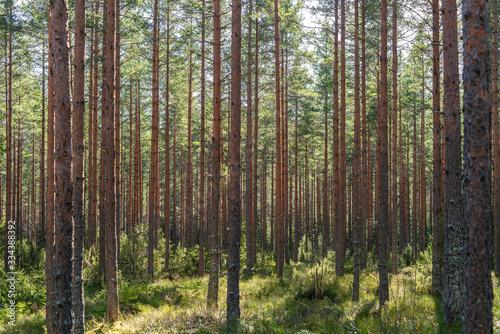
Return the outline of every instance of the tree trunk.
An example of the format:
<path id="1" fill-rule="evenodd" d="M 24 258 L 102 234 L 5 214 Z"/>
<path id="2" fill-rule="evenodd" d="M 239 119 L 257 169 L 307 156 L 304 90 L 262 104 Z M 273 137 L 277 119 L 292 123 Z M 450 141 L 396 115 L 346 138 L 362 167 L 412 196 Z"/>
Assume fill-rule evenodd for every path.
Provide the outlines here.
<path id="1" fill-rule="evenodd" d="M 54 226 L 54 144 L 54 84 L 53 59 L 52 55 L 53 47 L 53 30 L 51 29 L 53 16 L 51 10 L 49 10 L 49 33 L 48 68 L 49 72 L 48 83 L 48 117 L 47 170 L 47 221 L 46 254 L 46 318 L 47 330 L 50 334 L 54 332 L 53 318 L 54 314 L 54 273 L 53 269 L 54 263 L 54 235 L 55 231 Z M 11 188 L 12 173 L 11 169 L 12 161 L 12 95 L 12 39 L 11 28 L 9 28 L 9 91 L 7 123 L 7 157 L 6 180 L 6 223 L 12 219 L 11 212 L 12 207 Z"/>
<path id="2" fill-rule="evenodd" d="M 102 213 L 106 225 L 104 238 L 106 246 L 105 251 L 106 273 L 105 277 L 106 281 L 106 313 L 108 321 L 113 322 L 117 320 L 119 311 L 118 306 L 118 288 L 117 283 L 118 266 L 117 262 L 116 217 L 116 191 L 115 166 L 116 162 L 115 157 L 115 138 L 114 134 L 115 124 L 114 104 L 115 84 L 115 19 L 116 6 L 114 0 L 104 0 L 104 9 L 103 58 L 103 73 L 101 137 L 101 163 L 102 185 L 101 200 L 104 200 Z"/>
<path id="3" fill-rule="evenodd" d="M 241 224 L 241 179 L 241 159 L 240 155 L 241 137 L 241 29 L 241 0 L 232 0 L 232 9 L 231 68 L 231 127 L 229 147 L 229 208 L 228 213 L 229 223 L 227 287 L 227 312 L 226 316 L 227 326 L 228 333 L 237 333 L 240 315 L 239 290 L 240 254 Z"/>
<path id="4" fill-rule="evenodd" d="M 259 99 L 258 95 L 259 75 L 259 63 L 258 56 L 259 48 L 258 43 L 259 39 L 258 18 L 255 18 L 255 66 L 254 99 L 255 106 L 254 117 L 254 131 L 253 154 L 253 194 L 254 198 L 253 203 L 253 209 L 254 213 L 253 216 L 254 230 L 253 228 L 252 260 L 253 264 L 257 264 L 257 232 L 258 212 L 257 208 L 258 196 L 258 130 L 258 105 Z M 262 215 L 261 220 L 262 222 Z"/>
<path id="5" fill-rule="evenodd" d="M 68 20 L 68 10 L 66 2 L 57 0 L 50 3 L 50 8 L 52 19 L 50 24 L 52 48 L 51 54 L 53 67 L 52 71 L 54 90 L 53 105 L 56 122 L 55 127 L 55 205 L 54 209 L 55 215 L 55 235 L 54 264 L 53 271 L 58 274 L 53 276 L 54 290 L 54 302 L 53 329 L 54 333 L 68 333 L 72 331 L 73 322 L 72 315 L 72 288 L 73 250 L 72 246 L 73 238 L 73 188 L 71 176 L 72 153 L 71 142 L 71 99 L 69 69 Z"/>
<path id="6" fill-rule="evenodd" d="M 463 22 L 464 60 L 464 101 L 463 105 L 464 115 L 464 188 L 465 209 L 464 278 L 464 309 L 462 315 L 464 320 L 463 333 L 493 333 L 492 324 L 493 317 L 492 310 L 493 296 L 491 276 L 491 242 L 492 238 L 491 227 L 491 173 L 490 110 L 488 35 L 488 5 L 487 1 L 467 0 L 462 4 Z M 451 127 L 447 118 L 446 125 L 447 129 Z"/>
<path id="7" fill-rule="evenodd" d="M 281 278 L 283 274 L 284 251 L 283 246 L 283 234 L 282 227 L 283 223 L 282 216 L 282 165 L 282 150 L 281 119 L 280 76 L 280 59 L 279 55 L 280 50 L 279 43 L 279 13 L 278 0 L 274 0 L 274 44 L 275 48 L 274 52 L 275 56 L 275 74 L 276 120 L 276 199 L 275 203 L 276 207 L 275 212 L 276 220 L 276 258 L 277 274 L 278 278 Z"/>
<path id="8" fill-rule="evenodd" d="M 218 304 L 220 255 L 219 230 L 219 216 L 221 171 L 221 13 L 220 0 L 214 0 L 213 7 L 214 12 L 213 27 L 214 40 L 213 47 L 213 86 L 213 140 L 212 147 L 213 151 L 212 156 L 212 196 L 210 218 L 210 270 L 208 286 L 207 303 L 207 308 L 212 309 L 218 309 Z"/>
<path id="9" fill-rule="evenodd" d="M 254 203 L 252 203 L 253 198 L 252 189 L 253 191 L 252 178 L 252 127 L 252 56 L 251 52 L 252 30 L 252 18 L 253 4 L 251 0 L 249 2 L 248 25 L 248 34 L 247 63 L 247 119 L 246 124 L 247 128 L 246 133 L 246 148 L 245 159 L 246 171 L 245 175 L 246 180 L 245 191 L 245 216 L 246 238 L 246 273 L 250 275 L 253 265 L 252 253 L 254 229 L 253 208 Z"/>
<path id="10" fill-rule="evenodd" d="M 339 211 L 339 228 L 337 237 L 338 241 L 336 260 L 336 276 L 344 276 L 344 267 L 346 247 L 346 163 L 346 143 L 345 139 L 346 131 L 346 70 L 345 47 L 345 0 L 341 0 L 341 81 L 341 97 L 340 120 L 340 141 L 339 154 L 340 158 L 339 163 L 340 168 L 339 173 L 339 197 L 338 201 Z"/>
<path id="11" fill-rule="evenodd" d="M 206 224 L 205 203 L 205 140 L 205 86 L 205 14 L 205 0 L 202 0 L 202 29 L 201 52 L 201 136 L 200 169 L 200 185 L 199 189 L 200 193 L 200 222 L 199 245 L 199 270 L 198 272 L 199 276 L 203 277 L 205 273 L 205 228 Z"/>
<path id="12" fill-rule="evenodd" d="M 381 0 L 381 54 L 380 58 L 381 72 L 380 88 L 381 88 L 379 117 L 380 121 L 380 131 L 378 141 L 380 156 L 380 183 L 379 218 L 378 252 L 379 282 L 379 302 L 382 307 L 389 299 L 387 261 L 388 211 L 389 207 L 388 198 L 388 148 L 387 142 L 388 138 L 387 133 L 387 104 L 388 94 L 387 87 L 388 83 L 387 78 L 387 0 Z"/>
<path id="13" fill-rule="evenodd" d="M 46 248 L 46 230 L 45 226 L 46 216 L 45 189 L 46 178 L 45 177 L 45 133 L 46 129 L 45 116 L 45 69 L 45 40 L 42 47 L 43 48 L 42 53 L 42 117 L 41 140 L 40 150 L 39 193 L 39 218 L 38 243 L 39 247 Z M 2 218 L 2 205 L 3 205 L 1 196 L 2 188 L 1 178 L 0 180 L 0 221 Z"/>
<path id="14" fill-rule="evenodd" d="M 440 77 L 439 24 L 439 0 L 433 0 L 432 6 L 433 14 L 433 197 L 433 214 L 432 231 L 433 235 L 432 268 L 432 294 L 442 293 L 444 277 L 443 279 L 444 229 L 442 220 L 441 191 L 441 170 L 442 166 L 441 149 L 441 122 L 440 99 Z"/>
<path id="15" fill-rule="evenodd" d="M 82 272 L 83 268 L 83 251 L 85 231 L 85 222 L 83 212 L 84 161 L 85 153 L 84 133 L 85 123 L 85 41 L 86 34 L 85 0 L 79 0 L 75 2 L 75 64 L 74 75 L 75 79 L 74 88 L 75 91 L 72 128 L 73 162 L 73 187 L 74 195 L 73 199 L 74 219 L 74 250 L 73 299 L 74 307 L 73 311 L 74 315 L 74 333 L 80 334 L 84 334 L 84 305 L 83 282 Z"/>
<path id="16" fill-rule="evenodd" d="M 498 82 L 498 1 L 493 1 L 493 22 L 492 67 L 491 71 L 492 75 L 492 92 L 491 96 L 492 110 L 492 118 L 493 140 L 492 146 L 493 164 L 494 171 L 493 182 L 494 206 L 493 204 L 494 230 L 494 261 L 495 276 L 500 277 L 500 141 L 499 126 L 498 103 L 498 95 L 499 91 Z"/>
<path id="17" fill-rule="evenodd" d="M 359 77 L 359 17 L 358 0 L 354 0 L 354 5 L 354 90 L 354 137 L 353 160 L 352 186 L 353 222 L 353 284 L 352 301 L 359 301 L 359 287 L 360 265 L 360 249 L 361 227 L 361 191 L 360 187 L 361 165 L 361 138 L 360 130 L 361 126 L 360 121 Z"/>
<path id="18" fill-rule="evenodd" d="M 154 278 L 154 250 L 156 242 L 158 211 L 157 210 L 157 200 L 159 196 L 159 154 L 158 150 L 159 128 L 159 70 L 158 55 L 159 51 L 158 44 L 159 29 L 158 16 L 158 0 L 154 0 L 153 38 L 153 48 L 152 71 L 152 125 L 151 148 L 151 164 L 150 169 L 149 192 L 148 247 L 148 277 L 153 280 Z"/>
<path id="19" fill-rule="evenodd" d="M 186 243 L 187 247 L 192 247 L 194 244 L 192 236 L 193 222 L 193 177 L 192 154 L 192 78 L 193 74 L 192 51 L 189 51 L 189 58 L 188 99 L 188 147 L 186 185 L 185 225 L 186 229 L 185 228 Z"/>
<path id="20" fill-rule="evenodd" d="M 444 111 L 446 127 L 445 131 L 446 143 L 446 182 L 445 203 L 446 207 L 445 230 L 444 279 L 444 290 L 443 297 L 444 317 L 447 325 L 461 321 L 461 314 L 463 306 L 462 295 L 464 275 L 463 260 L 463 219 L 464 219 L 462 190 L 461 129 L 460 97 L 459 80 L 457 18 L 457 11 L 456 2 L 451 0 L 443 0 L 443 41 L 444 49 L 443 53 L 444 63 L 443 69 L 444 87 Z M 478 107 L 477 112 L 483 117 L 488 116 L 488 120 L 484 120 L 483 124 L 487 124 L 489 129 L 489 110 L 481 114 Z M 484 198 L 490 198 L 490 178 L 483 186 L 488 193 Z M 470 100 L 464 96 L 464 110 L 467 114 L 467 104 Z M 467 76 L 464 69 L 465 86 L 467 89 L 467 79 L 472 79 L 471 75 Z M 488 217 L 481 222 L 489 222 L 489 203 L 488 206 Z M 464 4 L 464 18 L 466 19 L 466 8 Z M 489 231 L 489 225 L 484 227 L 484 231 Z M 482 133 L 487 139 L 489 145 L 489 136 Z M 464 36 L 464 47 L 468 44 Z M 487 58 L 487 36 L 485 50 Z M 467 152 L 467 146 L 464 146 L 464 152 Z M 488 75 L 487 68 L 483 75 Z M 465 122 L 466 129 L 470 123 Z M 482 169 L 474 166 L 477 170 L 478 172 Z M 467 207 L 473 203 L 466 202 Z M 471 211 L 468 218 L 474 215 Z M 478 177 L 479 173 L 471 177 Z M 485 141 L 480 139 L 477 143 Z M 487 148 L 486 143 L 482 148 Z M 481 37 L 476 35 L 474 39 Z M 464 24 L 464 35 L 466 31 Z M 475 284 L 481 282 L 476 280 Z M 469 54 L 470 50 L 464 53 Z M 469 121 L 474 120 L 465 118 Z"/>
<path id="21" fill-rule="evenodd" d="M 398 178 L 397 173 L 398 169 L 397 162 L 397 131 L 398 123 L 397 125 L 398 111 L 398 83 L 397 78 L 398 70 L 397 37 L 397 0 L 393 0 L 393 27 L 392 68 L 392 89 L 393 91 L 392 96 L 393 98 L 392 123 L 392 169 L 392 224 L 391 228 L 392 242 L 391 249 L 392 247 L 392 274 L 397 274 L 398 270 L 398 224 L 397 199 L 398 201 L 397 192 L 397 182 Z"/>

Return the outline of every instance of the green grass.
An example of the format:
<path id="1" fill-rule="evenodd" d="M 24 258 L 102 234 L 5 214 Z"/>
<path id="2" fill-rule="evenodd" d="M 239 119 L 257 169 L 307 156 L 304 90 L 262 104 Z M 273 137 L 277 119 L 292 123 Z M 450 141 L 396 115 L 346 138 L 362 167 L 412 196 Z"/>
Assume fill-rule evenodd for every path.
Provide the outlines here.
<path id="1" fill-rule="evenodd" d="M 316 264 L 299 262 L 285 267 L 283 279 L 276 279 L 273 257 L 258 255 L 259 263 L 251 276 L 242 274 L 240 285 L 241 333 L 378 333 L 461 333 L 460 325 L 446 329 L 443 324 L 441 299 L 430 295 L 431 277 L 431 255 L 425 252 L 413 265 L 401 268 L 398 275 L 390 275 L 390 300 L 381 311 L 378 302 L 378 274 L 374 270 L 373 255 L 368 261 L 368 269 L 362 272 L 360 286 L 360 301 L 351 302 L 352 284 L 352 262 L 349 256 L 346 262 L 346 274 L 340 278 L 334 274 L 335 255 L 331 252 L 326 259 Z M 185 276 L 185 272 L 196 272 L 190 268 L 185 269 L 165 275 L 152 283 L 138 280 L 129 281 L 122 278 L 119 286 L 121 319 L 111 325 L 105 320 L 105 290 L 98 281 L 87 281 L 85 294 L 86 314 L 86 330 L 90 333 L 225 333 L 226 273 L 221 272 L 218 311 L 210 312 L 205 309 L 208 277 Z M 16 328 L 7 328 L 5 323 L 0 322 L 0 331 L 7 333 L 45 333 L 44 308 L 38 301 L 30 301 L 20 313 Z M 500 289 L 498 280 L 493 276 L 495 300 L 494 305 L 495 324 L 500 320 Z M 44 289 L 44 282 L 34 279 L 40 275 L 35 272 L 31 274 L 37 289 Z M 29 282 L 27 274 L 22 277 L 22 282 Z M 91 266 L 88 276 L 96 268 Z"/>

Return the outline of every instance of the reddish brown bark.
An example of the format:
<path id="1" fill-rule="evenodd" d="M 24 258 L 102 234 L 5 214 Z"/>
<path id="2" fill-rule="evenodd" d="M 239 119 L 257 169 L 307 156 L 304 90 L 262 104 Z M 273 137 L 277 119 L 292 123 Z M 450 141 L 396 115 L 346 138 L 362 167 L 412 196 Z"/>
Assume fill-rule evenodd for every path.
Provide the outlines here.
<path id="1" fill-rule="evenodd" d="M 68 19 L 68 10 L 66 1 L 56 1 L 50 2 L 50 8 L 52 19 L 50 23 L 52 50 L 51 55 L 53 68 L 52 69 L 54 95 L 53 100 L 54 115 L 56 120 L 54 128 L 55 132 L 55 192 L 54 219 L 55 231 L 54 264 L 53 271 L 58 274 L 53 277 L 54 298 L 53 311 L 53 333 L 71 333 L 73 324 L 72 313 L 72 276 L 73 262 L 72 258 L 73 226 L 73 188 L 71 176 L 72 151 L 71 144 L 71 99 L 69 70 Z M 20 149 L 20 139 L 18 143 Z"/>
<path id="2" fill-rule="evenodd" d="M 229 204 L 228 215 L 229 222 L 228 247 L 227 294 L 227 302 L 226 325 L 228 332 L 237 332 L 240 315 L 239 273 L 240 269 L 241 212 L 241 158 L 240 154 L 241 140 L 241 42 L 241 0 L 232 0 L 231 56 L 231 127 L 228 158 L 229 166 L 229 192 L 228 200 Z"/>
<path id="3" fill-rule="evenodd" d="M 465 224 L 464 263 L 465 267 L 464 286 L 463 333 L 493 333 L 493 315 L 492 311 L 493 297 L 491 274 L 491 242 L 492 238 L 491 227 L 491 151 L 490 132 L 491 120 L 489 76 L 490 70 L 488 44 L 489 27 L 488 16 L 488 2 L 483 0 L 467 0 L 462 3 L 463 23 L 464 58 L 464 97 L 463 101 L 464 119 L 464 174 Z M 452 126 L 446 119 L 447 130 Z"/>
<path id="4" fill-rule="evenodd" d="M 104 202 L 102 215 L 104 216 L 105 227 L 104 238 L 105 242 L 106 282 L 106 312 L 108 321 L 113 322 L 117 320 L 119 311 L 118 306 L 118 288 L 117 283 L 118 266 L 117 262 L 116 217 L 116 180 L 115 169 L 116 165 L 115 138 L 114 132 L 115 126 L 115 111 L 114 107 L 115 97 L 115 23 L 116 25 L 115 16 L 116 8 L 114 0 L 104 0 L 104 20 L 103 47 L 103 84 L 102 95 L 103 99 L 102 106 L 101 137 L 101 166 L 102 182 L 103 188 L 101 192 L 101 200 Z"/>
<path id="5" fill-rule="evenodd" d="M 213 77 L 213 116 L 212 169 L 212 198 L 211 203 L 209 239 L 210 241 L 210 273 L 208 285 L 207 304 L 207 308 L 212 309 L 216 309 L 218 305 L 219 279 L 220 253 L 219 230 L 220 181 L 221 179 L 221 9 L 219 0 L 214 0 L 213 7 L 214 11 L 213 28 L 214 39 L 213 48 Z"/>
<path id="6" fill-rule="evenodd" d="M 441 170 L 442 172 L 441 125 L 440 96 L 440 63 L 439 59 L 440 55 L 439 46 L 439 0 L 433 0 L 432 6 L 433 16 L 433 197 L 433 215 L 432 230 L 433 234 L 432 269 L 432 286 L 431 290 L 433 294 L 437 294 L 442 291 L 443 283 L 443 272 L 444 232 L 444 228 L 442 220 L 442 199 L 441 185 L 442 179 Z"/>
<path id="7" fill-rule="evenodd" d="M 74 235 L 74 252 L 73 293 L 74 333 L 83 334 L 85 330 L 84 321 L 84 302 L 82 269 L 83 271 L 83 253 L 85 230 L 85 222 L 83 212 L 84 162 L 85 152 L 84 134 L 85 122 L 85 51 L 86 23 L 85 0 L 79 0 L 75 2 L 75 44 L 74 93 L 75 91 L 74 101 L 72 126 L 73 172 L 73 189 L 74 193 L 73 197 Z"/>
<path id="8" fill-rule="evenodd" d="M 154 0 L 153 31 L 153 48 L 152 71 L 152 124 L 151 147 L 151 161 L 149 187 L 148 240 L 148 275 L 150 279 L 154 279 L 154 251 L 156 243 L 158 214 L 159 194 L 159 109 L 159 56 L 158 37 L 159 33 L 158 12 L 158 0 Z"/>
<path id="9" fill-rule="evenodd" d="M 456 2 L 451 0 L 443 0 L 443 59 L 444 105 L 446 149 L 445 184 L 446 184 L 445 199 L 446 208 L 445 214 L 444 287 L 443 297 L 444 317 L 446 324 L 456 323 L 462 320 L 463 301 L 462 297 L 464 277 L 463 247 L 464 231 L 464 206 L 462 190 L 462 181 L 466 190 L 469 186 L 466 169 L 464 182 L 462 178 L 461 114 L 460 109 L 459 64 Z M 472 88 L 474 84 L 466 79 L 472 79 L 481 69 L 475 67 L 473 59 L 477 56 L 475 52 L 467 47 L 468 42 L 473 44 L 482 38 L 478 36 L 473 37 L 474 41 L 465 39 L 466 30 L 464 21 L 464 51 L 464 59 L 467 55 L 471 57 L 468 64 L 465 59 L 464 78 L 464 91 L 467 95 L 467 88 Z M 471 96 L 464 95 L 464 111 L 473 110 L 483 117 L 488 117 L 482 125 L 488 125 L 484 132 L 489 131 L 489 101 L 485 102 L 484 106 L 488 106 L 488 110 L 481 113 L 482 106 L 477 109 L 467 109 Z M 483 199 L 490 198 L 490 179 L 488 176 L 488 182 L 483 184 Z M 486 78 L 488 75 L 487 35 L 483 51 L 486 55 L 486 62 L 483 74 Z M 488 203 L 488 218 L 484 217 L 480 224 L 487 224 L 482 233 L 489 231 L 490 208 Z M 481 162 L 477 161 L 477 165 L 473 167 L 478 173 L 471 178 L 479 177 L 481 173 Z M 468 143 L 464 142 L 464 156 L 467 160 Z M 476 94 L 488 93 L 487 83 L 486 89 L 482 88 Z M 475 221 L 472 217 L 474 213 L 469 212 L 470 217 L 465 217 L 466 221 Z M 466 119 L 464 124 L 467 129 L 473 119 Z M 487 152 L 489 165 L 489 146 L 484 145 L 483 147 Z M 464 3 L 464 20 L 467 21 L 466 7 Z M 466 240 L 472 236 L 469 230 L 466 234 Z M 480 135 L 488 138 L 487 142 L 490 143 L 488 134 L 484 133 Z M 464 203 L 469 208 L 473 201 Z M 466 68 L 469 63 L 474 68 Z M 480 139 L 475 145 L 485 141 Z M 482 308 L 477 303 L 474 307 Z M 476 214 L 481 210 L 474 209 Z M 474 94 L 472 89 L 468 94 Z M 467 76 L 466 69 L 470 71 Z M 479 284 L 479 280 L 473 284 Z"/>
<path id="10" fill-rule="evenodd" d="M 388 201 L 388 148 L 387 142 L 388 138 L 387 133 L 387 98 L 388 100 L 387 81 L 387 0 L 381 0 L 381 42 L 380 65 L 380 90 L 381 88 L 379 117 L 380 121 L 380 131 L 378 141 L 380 156 L 380 186 L 379 216 L 378 257 L 379 261 L 378 265 L 379 269 L 379 301 L 380 305 L 384 305 L 389 300 L 387 265 L 387 255 L 388 213 L 389 204 Z"/>

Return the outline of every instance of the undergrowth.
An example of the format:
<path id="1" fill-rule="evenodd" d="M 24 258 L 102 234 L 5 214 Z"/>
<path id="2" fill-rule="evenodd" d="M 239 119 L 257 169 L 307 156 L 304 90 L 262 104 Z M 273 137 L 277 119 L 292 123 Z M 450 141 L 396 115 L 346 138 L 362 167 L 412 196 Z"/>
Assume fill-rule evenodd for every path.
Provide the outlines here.
<path id="1" fill-rule="evenodd" d="M 352 286 L 352 254 L 347 252 L 345 276 L 335 276 L 335 252 L 330 251 L 325 259 L 316 258 L 311 247 L 306 250 L 304 244 L 299 251 L 299 261 L 284 267 L 283 279 L 276 278 L 274 255 L 258 252 L 258 263 L 249 276 L 242 267 L 240 285 L 241 333 L 418 333 L 461 332 L 460 325 L 450 328 L 444 328 L 441 299 L 431 295 L 432 256 L 430 247 L 415 259 L 409 247 L 399 257 L 399 271 L 397 275 L 390 274 L 390 300 L 381 310 L 378 303 L 378 266 L 374 251 L 367 253 L 367 268 L 362 272 L 360 284 L 360 301 L 351 302 Z M 123 237 L 121 243 L 119 286 L 121 319 L 113 324 L 106 323 L 106 290 L 99 275 L 98 256 L 87 251 L 84 259 L 86 331 L 92 333 L 225 333 L 226 286 L 225 255 L 222 260 L 218 306 L 218 310 L 206 311 L 206 297 L 208 282 L 208 251 L 205 277 L 198 277 L 198 250 L 179 247 L 171 252 L 169 273 L 164 273 L 164 256 L 165 240 L 161 239 L 155 253 L 156 279 L 152 282 L 145 277 L 147 261 L 135 252 L 144 253 L 145 240 L 134 240 Z M 0 308 L 0 331 L 7 333 L 45 333 L 44 309 L 45 299 L 45 277 L 43 266 L 32 269 L 20 270 L 18 278 L 19 313 L 16 327 L 7 327 L 5 308 Z M 495 321 L 499 321 L 500 305 L 497 301 L 500 293 L 499 281 L 493 276 Z M 0 304 L 5 305 L 6 301 L 4 280 L 0 280 Z M 23 247 L 23 252 L 30 253 L 29 247 Z M 246 264 L 242 250 L 242 265 Z M 6 275 L 0 268 L 0 275 Z"/>

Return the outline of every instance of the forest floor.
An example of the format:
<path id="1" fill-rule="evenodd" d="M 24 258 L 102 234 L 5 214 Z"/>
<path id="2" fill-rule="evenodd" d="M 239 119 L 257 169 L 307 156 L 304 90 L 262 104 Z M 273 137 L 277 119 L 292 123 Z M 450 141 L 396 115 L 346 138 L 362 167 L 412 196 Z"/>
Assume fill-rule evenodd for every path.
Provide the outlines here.
<path id="1" fill-rule="evenodd" d="M 405 265 L 405 254 L 401 255 L 399 275 L 390 275 L 390 301 L 380 312 L 378 301 L 378 277 L 374 253 L 369 253 L 367 267 L 361 275 L 360 290 L 360 300 L 356 302 L 351 301 L 352 285 L 352 257 L 347 256 L 345 276 L 341 277 L 335 276 L 333 251 L 325 260 L 315 263 L 300 262 L 285 266 L 283 279 L 277 279 L 271 256 L 258 255 L 258 264 L 251 275 L 242 274 L 240 283 L 241 333 L 443 333 L 461 333 L 460 327 L 444 328 L 441 299 L 430 295 L 432 265 L 430 252 L 424 252 L 415 262 Z M 105 320 L 105 290 L 101 284 L 87 283 L 85 294 L 86 314 L 86 332 L 94 333 L 225 333 L 226 283 L 225 271 L 221 273 L 218 310 L 210 313 L 206 309 L 206 298 L 209 274 L 202 278 L 196 276 L 195 254 L 193 250 L 192 261 L 181 258 L 177 263 L 190 263 L 192 275 L 186 276 L 184 272 L 174 272 L 152 282 L 120 280 L 120 320 L 110 326 Z M 41 268 L 21 277 L 19 284 L 21 289 L 34 289 L 23 297 L 27 302 L 21 302 L 16 327 L 7 327 L 5 310 L 0 308 L 0 333 L 45 333 L 44 305 L 44 274 Z M 500 333 L 500 306 L 499 299 L 500 289 L 498 280 L 493 276 L 495 299 L 494 303 L 495 331 Z"/>

